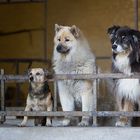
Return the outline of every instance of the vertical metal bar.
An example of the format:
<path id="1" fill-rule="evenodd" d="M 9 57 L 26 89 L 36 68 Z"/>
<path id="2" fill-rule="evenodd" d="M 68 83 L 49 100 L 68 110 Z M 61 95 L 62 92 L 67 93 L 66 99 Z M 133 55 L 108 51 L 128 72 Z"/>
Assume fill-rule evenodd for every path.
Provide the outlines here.
<path id="1" fill-rule="evenodd" d="M 57 81 L 54 81 L 54 102 L 53 111 L 56 112 L 57 112 L 57 102 L 58 90 Z M 56 122 L 57 121 L 57 117 L 55 115 L 54 117 L 54 121 Z"/>
<path id="2" fill-rule="evenodd" d="M 44 59 L 47 59 L 47 0 L 45 0 L 44 5 L 44 10 L 45 8 L 44 13 L 45 11 L 44 16 L 45 20 L 44 18 L 44 25 L 45 23 L 44 27 L 45 25 L 44 36 Z"/>
<path id="3" fill-rule="evenodd" d="M 97 111 L 97 80 L 99 79 L 94 79 L 93 84 L 93 111 Z M 97 118 L 95 115 L 93 118 L 93 126 L 97 126 Z M 97 73 L 97 67 L 95 67 L 95 73 Z"/>
<path id="4" fill-rule="evenodd" d="M 5 111 L 5 84 L 4 80 L 1 80 L 1 110 L 4 111 Z M 3 123 L 4 123 L 5 119 L 5 116 L 1 116 L 1 118 L 0 122 Z M 1 70 L 1 76 L 5 75 L 4 74 L 4 70 L 2 68 Z"/>
<path id="5" fill-rule="evenodd" d="M 58 90 L 57 81 L 54 81 L 54 111 L 57 111 L 57 96 Z"/>
<path id="6" fill-rule="evenodd" d="M 138 0 L 134 0 L 134 17 L 135 29 L 139 30 L 138 29 Z"/>
<path id="7" fill-rule="evenodd" d="M 20 91 L 20 84 L 18 83 L 16 83 L 16 100 L 15 98 L 16 102 L 15 102 L 17 107 L 18 105 L 19 107 L 20 97 L 19 99 L 20 95 L 19 97 Z M 16 61 L 16 75 L 20 74 L 19 73 L 19 63 L 20 62 Z"/>

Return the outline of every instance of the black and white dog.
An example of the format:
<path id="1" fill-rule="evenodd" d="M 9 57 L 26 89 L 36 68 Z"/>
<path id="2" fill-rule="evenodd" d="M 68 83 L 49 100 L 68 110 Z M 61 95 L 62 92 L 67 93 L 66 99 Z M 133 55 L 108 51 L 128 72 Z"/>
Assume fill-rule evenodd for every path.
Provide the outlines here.
<path id="1" fill-rule="evenodd" d="M 128 27 L 113 26 L 108 29 L 108 33 L 111 41 L 112 47 L 112 54 L 113 52 L 112 61 L 112 70 L 114 73 L 118 73 L 118 72 L 130 75 L 136 72 L 140 72 L 140 32 L 136 30 L 132 29 Z M 115 84 L 114 89 L 115 87 L 115 92 L 119 111 L 133 111 L 134 109 L 135 104 L 136 104 L 140 105 L 140 80 L 138 79 L 121 79 L 117 80 L 114 80 Z M 121 116 L 119 120 L 119 121 L 116 122 L 116 126 L 124 126 L 131 125 L 131 119 L 126 118 L 128 117 L 123 117 Z"/>

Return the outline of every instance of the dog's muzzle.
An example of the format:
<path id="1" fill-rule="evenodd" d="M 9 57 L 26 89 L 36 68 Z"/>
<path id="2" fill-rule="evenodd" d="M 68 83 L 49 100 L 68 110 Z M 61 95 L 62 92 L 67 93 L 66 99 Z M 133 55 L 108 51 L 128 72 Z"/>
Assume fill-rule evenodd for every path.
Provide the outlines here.
<path id="1" fill-rule="evenodd" d="M 117 45 L 112 45 L 112 49 L 115 50 L 117 49 Z"/>
<path id="2" fill-rule="evenodd" d="M 31 82 L 35 79 L 32 77 L 29 78 Z"/>
<path id="3" fill-rule="evenodd" d="M 69 49 L 66 47 L 62 45 L 58 45 L 56 49 L 57 51 L 57 52 L 65 54 L 69 52 L 70 49 Z"/>

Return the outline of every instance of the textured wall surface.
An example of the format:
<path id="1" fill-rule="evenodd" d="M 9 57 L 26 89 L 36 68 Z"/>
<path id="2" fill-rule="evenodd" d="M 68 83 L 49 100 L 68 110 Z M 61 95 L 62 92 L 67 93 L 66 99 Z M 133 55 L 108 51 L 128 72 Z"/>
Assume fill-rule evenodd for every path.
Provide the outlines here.
<path id="1" fill-rule="evenodd" d="M 108 27 L 112 25 L 127 25 L 134 28 L 134 0 L 127 0 L 129 1 L 121 0 L 88 0 L 48 0 L 47 11 L 43 8 L 45 7 L 43 3 L 35 3 L 31 4 L 27 3 L 19 4 L 0 4 L 0 33 L 14 32 L 19 30 L 40 29 L 47 27 L 47 55 L 50 60 L 52 57 L 53 48 L 54 26 L 55 23 L 65 25 L 75 25 L 79 27 L 83 32 L 91 45 L 92 49 L 96 56 L 107 56 L 111 57 L 111 47 L 109 39 L 106 33 Z M 36 31 L 20 33 L 12 35 L 0 36 L 0 58 L 44 58 L 44 35 L 43 31 L 36 30 Z M 110 67 L 111 61 L 109 60 L 98 60 L 98 65 L 101 67 L 102 71 L 110 71 Z M 11 64 L 5 64 L 1 63 L 0 66 L 1 68 L 5 68 L 5 73 L 15 73 L 15 65 Z M 23 73 L 27 66 L 28 65 L 20 65 L 20 73 L 24 74 Z M 44 65 L 39 64 L 35 63 L 33 67 L 44 67 Z M 44 18 L 45 13 L 47 13 L 47 19 Z M 24 90 L 25 89 L 23 86 L 23 92 L 28 93 Z M 101 87 L 103 92 L 105 87 Z M 103 97 L 107 94 L 102 93 Z M 47 21 L 47 25 L 45 25 L 45 20 Z"/>

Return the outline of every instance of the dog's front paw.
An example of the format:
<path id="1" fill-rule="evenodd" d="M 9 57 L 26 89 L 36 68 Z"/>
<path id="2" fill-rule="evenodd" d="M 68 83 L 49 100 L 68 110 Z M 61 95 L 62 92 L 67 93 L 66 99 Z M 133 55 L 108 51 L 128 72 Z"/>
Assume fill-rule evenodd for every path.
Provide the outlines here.
<path id="1" fill-rule="evenodd" d="M 82 127 L 86 126 L 89 126 L 89 122 L 85 120 L 83 122 L 82 120 L 79 124 L 78 122 L 78 126 L 84 126 Z"/>
<path id="2" fill-rule="evenodd" d="M 129 75 L 130 77 L 134 75 L 134 73 L 128 73 L 128 77 Z"/>
<path id="3" fill-rule="evenodd" d="M 70 124 L 70 119 L 64 119 L 62 123 L 63 126 L 69 126 Z"/>
<path id="4" fill-rule="evenodd" d="M 18 124 L 18 127 L 26 127 L 26 124 L 25 123 L 22 123 Z"/>
<path id="5" fill-rule="evenodd" d="M 126 127 L 131 126 L 131 123 L 130 122 L 118 121 L 117 121 L 115 125 L 115 126 L 120 127 Z"/>
<path id="6" fill-rule="evenodd" d="M 46 125 L 47 127 L 51 127 L 52 126 L 51 122 L 47 122 Z"/>

